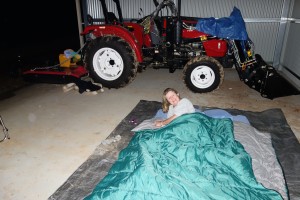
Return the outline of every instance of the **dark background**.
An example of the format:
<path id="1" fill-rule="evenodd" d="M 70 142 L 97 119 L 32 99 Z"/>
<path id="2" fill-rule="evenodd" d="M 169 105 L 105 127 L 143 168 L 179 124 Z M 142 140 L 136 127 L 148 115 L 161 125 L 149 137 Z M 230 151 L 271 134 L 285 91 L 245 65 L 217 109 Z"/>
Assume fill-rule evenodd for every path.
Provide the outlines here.
<path id="1" fill-rule="evenodd" d="M 1 75 L 11 75 L 16 69 L 21 67 L 23 70 L 34 67 L 52 65 L 59 63 L 59 54 L 63 52 L 66 49 L 72 49 L 75 51 L 79 50 L 80 44 L 77 17 L 75 0 L 36 1 L 10 1 L 7 3 L 2 3 L 0 16 L 1 24 L 1 58 L 0 71 Z"/>

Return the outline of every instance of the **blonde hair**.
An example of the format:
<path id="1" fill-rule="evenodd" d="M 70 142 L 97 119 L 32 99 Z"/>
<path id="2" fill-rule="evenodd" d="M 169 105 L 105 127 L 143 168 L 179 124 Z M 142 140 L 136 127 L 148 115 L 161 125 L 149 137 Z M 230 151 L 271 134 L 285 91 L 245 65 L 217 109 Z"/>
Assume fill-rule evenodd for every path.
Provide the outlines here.
<path id="1" fill-rule="evenodd" d="M 178 95 L 180 99 L 179 93 L 177 92 L 178 91 L 172 88 L 166 88 L 163 93 L 162 100 L 162 111 L 164 112 L 168 112 L 170 104 L 167 99 L 166 96 L 167 93 L 171 91 L 172 91 Z"/>

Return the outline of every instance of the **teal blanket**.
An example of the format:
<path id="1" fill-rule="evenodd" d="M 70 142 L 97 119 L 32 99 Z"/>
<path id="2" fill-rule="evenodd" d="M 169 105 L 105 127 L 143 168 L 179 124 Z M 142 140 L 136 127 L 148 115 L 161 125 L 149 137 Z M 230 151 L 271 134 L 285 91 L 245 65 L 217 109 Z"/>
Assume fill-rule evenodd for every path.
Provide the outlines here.
<path id="1" fill-rule="evenodd" d="M 121 151 L 118 159 L 114 164 L 106 176 L 98 184 L 90 195 L 85 198 L 86 200 L 93 199 L 108 199 L 117 200 L 121 199 L 136 200 L 169 200 L 174 199 L 181 200 L 218 199 L 222 200 L 226 199 L 273 200 L 282 199 L 278 192 L 265 188 L 255 180 L 251 164 L 251 158 L 244 149 L 242 145 L 234 139 L 233 126 L 231 119 L 217 119 L 211 118 L 200 113 L 185 114 L 175 119 L 168 125 L 159 129 L 137 131 L 134 136 L 126 148 Z"/>

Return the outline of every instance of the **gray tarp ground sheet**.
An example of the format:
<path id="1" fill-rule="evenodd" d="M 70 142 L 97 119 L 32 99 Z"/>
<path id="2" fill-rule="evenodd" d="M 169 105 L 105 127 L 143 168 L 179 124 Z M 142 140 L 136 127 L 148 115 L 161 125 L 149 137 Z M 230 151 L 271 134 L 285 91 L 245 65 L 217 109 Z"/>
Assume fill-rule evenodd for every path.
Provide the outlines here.
<path id="1" fill-rule="evenodd" d="M 161 102 L 141 100 L 136 106 L 118 125 L 108 137 L 105 142 L 100 143 L 93 153 L 49 198 L 49 200 L 57 200 L 82 199 L 90 193 L 91 193 L 98 182 L 105 176 L 112 165 L 117 158 L 120 151 L 125 148 L 131 139 L 134 133 L 130 131 L 137 125 L 131 121 L 134 121 L 138 123 L 142 122 L 143 120 L 152 118 L 161 106 Z M 245 111 L 234 109 L 224 109 L 233 115 L 245 115 L 249 120 L 252 126 L 261 131 L 267 132 L 271 133 L 273 145 L 279 161 L 283 169 L 289 192 L 290 199 L 300 199 L 300 144 L 289 126 L 281 109 L 271 109 L 260 112 Z M 117 137 L 121 135 L 121 139 Z"/>

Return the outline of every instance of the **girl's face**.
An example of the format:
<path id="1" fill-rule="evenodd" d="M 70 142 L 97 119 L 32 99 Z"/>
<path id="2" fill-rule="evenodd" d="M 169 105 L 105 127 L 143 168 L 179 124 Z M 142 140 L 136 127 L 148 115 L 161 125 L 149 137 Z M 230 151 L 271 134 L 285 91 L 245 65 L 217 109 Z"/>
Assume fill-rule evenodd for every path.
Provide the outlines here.
<path id="1" fill-rule="evenodd" d="M 174 106 L 176 106 L 180 100 L 179 96 L 174 92 L 173 91 L 169 91 L 166 95 L 166 98 L 169 103 Z"/>

